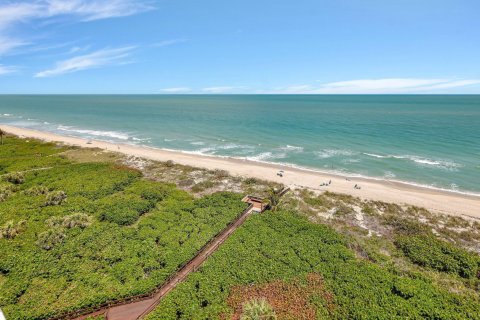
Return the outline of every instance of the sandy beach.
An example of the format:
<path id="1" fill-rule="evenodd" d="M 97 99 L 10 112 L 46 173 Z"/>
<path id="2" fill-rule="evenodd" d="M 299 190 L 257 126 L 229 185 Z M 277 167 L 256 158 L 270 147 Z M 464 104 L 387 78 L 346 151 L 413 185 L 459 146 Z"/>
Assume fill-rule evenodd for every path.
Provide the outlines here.
<path id="1" fill-rule="evenodd" d="M 432 211 L 442 213 L 480 219 L 480 196 L 465 195 L 457 193 L 420 187 L 398 182 L 352 177 L 347 178 L 343 176 L 305 170 L 278 165 L 267 164 L 246 160 L 218 157 L 205 156 L 125 144 L 119 144 L 60 135 L 28 129 L 2 125 L 2 129 L 11 134 L 21 137 L 29 137 L 51 142 L 57 142 L 75 146 L 97 148 L 152 160 L 165 161 L 171 160 L 180 164 L 209 169 L 216 169 L 227 170 L 230 174 L 248 177 L 253 177 L 282 183 L 293 188 L 305 187 L 317 191 L 324 190 L 348 194 L 366 199 L 413 205 L 426 208 Z M 276 176 L 279 170 L 284 170 L 283 177 Z M 329 186 L 319 186 L 323 183 L 331 181 Z M 360 185 L 361 189 L 354 189 L 355 184 Z"/>

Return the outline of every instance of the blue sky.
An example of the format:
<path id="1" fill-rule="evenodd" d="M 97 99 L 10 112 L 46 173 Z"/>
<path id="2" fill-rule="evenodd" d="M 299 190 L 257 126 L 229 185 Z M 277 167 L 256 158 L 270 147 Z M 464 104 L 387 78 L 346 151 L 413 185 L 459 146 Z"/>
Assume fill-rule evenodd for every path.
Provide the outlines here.
<path id="1" fill-rule="evenodd" d="M 480 2 L 476 0 L 262 0 L 227 1 L 223 0 L 136 0 L 54 0 L 8 1 L 0 0 L 0 93 L 480 93 Z"/>

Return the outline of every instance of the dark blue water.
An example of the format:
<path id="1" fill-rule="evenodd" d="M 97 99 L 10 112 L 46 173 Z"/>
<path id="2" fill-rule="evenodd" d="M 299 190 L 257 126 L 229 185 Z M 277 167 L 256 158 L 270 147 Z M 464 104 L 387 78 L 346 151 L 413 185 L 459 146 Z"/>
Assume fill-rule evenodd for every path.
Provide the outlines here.
<path id="1" fill-rule="evenodd" d="M 338 173 L 404 181 L 423 185 L 460 191 L 480 192 L 480 95 L 343 95 L 187 95 L 179 96 L 157 95 L 71 95 L 57 96 L 43 95 L 39 96 L 0 96 L 0 123 L 56 132 L 61 134 L 193 152 L 202 154 L 246 158 L 253 160 L 280 163 Z"/>

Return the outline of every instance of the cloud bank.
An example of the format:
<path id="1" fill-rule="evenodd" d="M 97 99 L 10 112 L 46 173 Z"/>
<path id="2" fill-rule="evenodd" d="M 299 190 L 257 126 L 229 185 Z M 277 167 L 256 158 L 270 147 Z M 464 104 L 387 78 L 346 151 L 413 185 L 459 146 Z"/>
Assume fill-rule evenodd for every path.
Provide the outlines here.
<path id="1" fill-rule="evenodd" d="M 276 89 L 273 93 L 296 94 L 368 94 L 423 93 L 434 93 L 443 90 L 463 87 L 480 84 L 480 80 L 474 79 L 426 79 L 404 78 L 387 78 L 383 79 L 366 79 L 345 81 L 325 83 L 318 86 L 308 85 L 299 85 Z"/>
<path id="2" fill-rule="evenodd" d="M 191 91 L 191 89 L 187 87 L 173 87 L 171 88 L 166 88 L 159 90 L 163 93 L 168 93 L 172 94 L 177 93 L 186 93 Z"/>
<path id="3" fill-rule="evenodd" d="M 219 86 L 215 87 L 207 87 L 202 89 L 201 91 L 204 93 L 210 94 L 214 94 L 229 93 L 239 89 L 242 89 L 242 87 L 224 86 Z"/>

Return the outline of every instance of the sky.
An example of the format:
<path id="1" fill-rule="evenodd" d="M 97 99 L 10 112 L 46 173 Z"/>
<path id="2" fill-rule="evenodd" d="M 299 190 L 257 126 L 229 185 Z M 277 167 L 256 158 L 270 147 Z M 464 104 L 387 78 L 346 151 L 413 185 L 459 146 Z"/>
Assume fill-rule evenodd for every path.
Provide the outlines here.
<path id="1" fill-rule="evenodd" d="M 380 94 L 389 93 L 480 94 L 480 0 L 244 0 L 240 1 L 208 0 L 0 0 L 0 94 L 67 94 L 71 93 L 154 94 Z"/>

